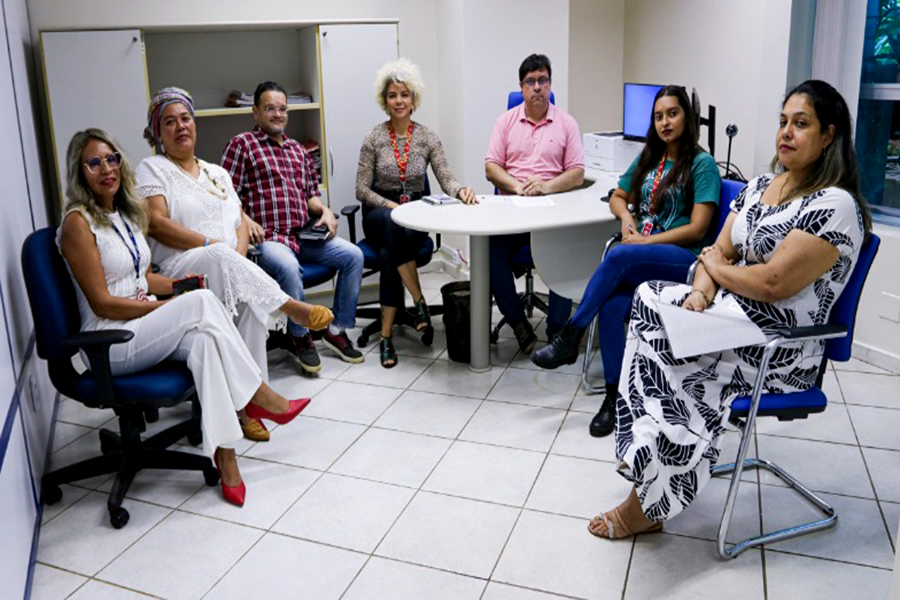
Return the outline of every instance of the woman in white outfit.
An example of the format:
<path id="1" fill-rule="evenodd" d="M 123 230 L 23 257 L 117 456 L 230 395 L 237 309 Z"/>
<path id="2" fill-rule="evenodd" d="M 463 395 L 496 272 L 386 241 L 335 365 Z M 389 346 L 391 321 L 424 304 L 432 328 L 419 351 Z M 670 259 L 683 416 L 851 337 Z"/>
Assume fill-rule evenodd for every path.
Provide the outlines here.
<path id="1" fill-rule="evenodd" d="M 150 214 L 149 233 L 153 258 L 164 275 L 176 279 L 192 274 L 207 274 L 209 287 L 235 317 L 238 330 L 267 381 L 266 339 L 269 327 L 285 328 L 287 318 L 315 330 L 325 328 L 334 317 L 329 309 L 291 299 L 267 273 L 245 258 L 249 240 L 240 202 L 227 172 L 217 165 L 208 163 L 195 157 L 196 132 L 192 97 L 183 89 L 171 87 L 159 91 L 151 100 L 145 137 L 158 154 L 144 159 L 136 168 L 136 192 L 148 201 Z M 245 436 L 258 441 L 268 441 L 268 433 L 260 422 L 241 416 Z"/>
<path id="2" fill-rule="evenodd" d="M 167 358 L 185 361 L 193 374 L 202 411 L 201 422 L 205 454 L 213 456 L 221 477 L 223 494 L 228 502 L 242 506 L 246 493 L 232 445 L 242 436 L 235 411 L 245 409 L 251 415 L 286 424 L 308 404 L 308 399 L 288 401 L 263 383 L 260 369 L 240 337 L 229 313 L 209 290 L 197 290 L 169 300 L 158 301 L 154 294 L 172 294 L 172 279 L 150 272 L 150 250 L 143 233 L 147 223 L 146 205 L 134 194 L 134 176 L 129 164 L 109 135 L 100 129 L 88 129 L 74 135 L 67 152 L 68 181 L 66 211 L 56 240 L 75 283 L 83 331 L 111 328 L 131 330 L 135 335 L 130 341 L 110 347 L 110 366 L 114 376 L 143 370 Z"/>

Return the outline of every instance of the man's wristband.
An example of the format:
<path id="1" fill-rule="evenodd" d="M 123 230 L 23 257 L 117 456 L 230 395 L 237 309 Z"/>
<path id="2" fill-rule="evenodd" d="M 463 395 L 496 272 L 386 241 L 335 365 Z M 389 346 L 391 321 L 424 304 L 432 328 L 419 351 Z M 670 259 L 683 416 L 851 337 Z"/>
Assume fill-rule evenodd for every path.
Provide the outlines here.
<path id="1" fill-rule="evenodd" d="M 205 239 L 204 243 L 204 247 L 206 247 L 209 245 L 210 241 L 210 240 L 209 236 L 206 236 Z"/>

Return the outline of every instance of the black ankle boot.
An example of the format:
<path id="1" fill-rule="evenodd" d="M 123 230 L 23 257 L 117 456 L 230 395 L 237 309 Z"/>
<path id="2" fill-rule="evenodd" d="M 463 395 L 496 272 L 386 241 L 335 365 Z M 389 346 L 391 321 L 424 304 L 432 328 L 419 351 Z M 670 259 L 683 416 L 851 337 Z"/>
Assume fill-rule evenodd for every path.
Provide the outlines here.
<path id="1" fill-rule="evenodd" d="M 545 369 L 555 369 L 563 365 L 574 364 L 578 357 L 580 343 L 586 329 L 573 326 L 569 320 L 552 339 L 548 345 L 535 352 L 532 356 L 532 363 Z"/>
<path id="2" fill-rule="evenodd" d="M 612 433 L 615 427 L 615 422 L 616 412 L 615 410 L 618 384 L 614 384 L 606 383 L 606 395 L 600 409 L 593 419 L 590 425 L 590 435 L 594 437 L 604 437 Z"/>

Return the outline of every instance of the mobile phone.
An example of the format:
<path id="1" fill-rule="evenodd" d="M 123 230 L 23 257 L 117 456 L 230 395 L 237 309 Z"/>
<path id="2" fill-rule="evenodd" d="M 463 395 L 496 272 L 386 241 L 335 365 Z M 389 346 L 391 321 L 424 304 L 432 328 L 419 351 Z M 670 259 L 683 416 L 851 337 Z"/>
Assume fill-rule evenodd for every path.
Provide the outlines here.
<path id="1" fill-rule="evenodd" d="M 173 295 L 176 296 L 197 289 L 207 289 L 207 275 L 193 275 L 173 281 Z"/>

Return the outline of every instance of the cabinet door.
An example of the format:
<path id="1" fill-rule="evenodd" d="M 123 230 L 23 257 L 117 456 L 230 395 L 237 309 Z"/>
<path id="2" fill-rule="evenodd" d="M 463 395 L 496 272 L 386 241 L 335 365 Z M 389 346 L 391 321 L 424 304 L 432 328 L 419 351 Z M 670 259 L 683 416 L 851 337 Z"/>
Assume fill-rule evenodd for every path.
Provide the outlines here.
<path id="1" fill-rule="evenodd" d="M 69 141 L 74 133 L 89 127 L 106 129 L 121 145 L 133 166 L 152 153 L 142 137 L 148 105 L 148 91 L 142 39 L 140 30 L 111 31 L 43 32 L 41 36 L 56 173 L 61 199 L 65 188 L 66 164 L 65 155 Z"/>
<path id="2" fill-rule="evenodd" d="M 319 27 L 322 69 L 322 81 L 327 154 L 324 158 L 328 172 L 328 192 L 331 210 L 336 213 L 344 206 L 356 205 L 355 182 L 360 147 L 365 133 L 387 117 L 374 101 L 373 84 L 376 72 L 385 62 L 398 58 L 397 24 L 342 24 Z M 345 225 L 338 231 L 345 237 L 350 237 Z M 357 235 L 361 237 L 361 219 L 357 219 Z"/>

